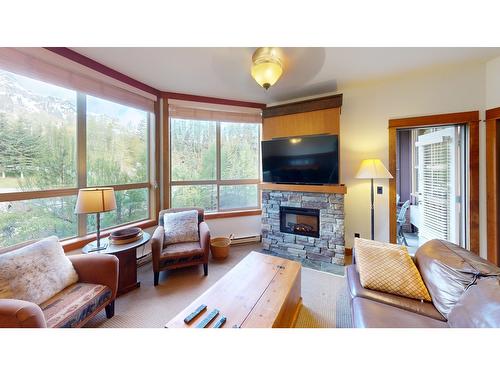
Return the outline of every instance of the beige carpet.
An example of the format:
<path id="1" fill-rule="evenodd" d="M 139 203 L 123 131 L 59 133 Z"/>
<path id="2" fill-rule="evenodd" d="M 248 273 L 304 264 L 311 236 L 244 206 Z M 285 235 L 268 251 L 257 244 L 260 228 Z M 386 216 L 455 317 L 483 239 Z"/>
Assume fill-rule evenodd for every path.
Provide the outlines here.
<path id="1" fill-rule="evenodd" d="M 230 257 L 224 261 L 219 262 L 211 260 L 209 264 L 209 275 L 204 278 L 202 266 L 182 269 L 161 273 L 159 286 L 153 287 L 153 275 L 151 263 L 146 263 L 138 268 L 138 278 L 141 283 L 141 287 L 118 298 L 115 305 L 115 316 L 111 319 L 106 319 L 104 312 L 100 313 L 88 323 L 86 327 L 125 328 L 160 328 L 193 300 L 211 286 L 251 251 L 260 249 L 260 244 L 239 246 L 232 247 Z M 297 320 L 296 327 L 304 328 L 327 327 L 350 327 L 351 321 L 349 305 L 344 277 L 302 267 L 302 289 L 303 305 Z"/>

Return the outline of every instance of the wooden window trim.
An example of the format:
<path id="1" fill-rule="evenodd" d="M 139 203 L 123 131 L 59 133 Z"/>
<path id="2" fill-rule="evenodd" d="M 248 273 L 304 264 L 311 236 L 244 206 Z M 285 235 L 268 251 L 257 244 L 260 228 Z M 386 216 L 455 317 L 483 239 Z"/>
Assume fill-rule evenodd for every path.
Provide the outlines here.
<path id="1" fill-rule="evenodd" d="M 253 216 L 260 216 L 263 210 L 259 209 L 254 209 L 252 210 L 243 210 L 233 211 L 221 212 L 205 213 L 205 219 L 208 220 L 224 218 L 232 218 L 236 217 Z"/>
<path id="2" fill-rule="evenodd" d="M 261 178 L 251 179 L 222 179 L 221 174 L 221 123 L 224 121 L 216 121 L 216 180 L 173 181 L 171 176 L 172 168 L 171 162 L 170 131 L 170 119 L 168 111 L 168 99 L 163 103 L 164 109 L 163 113 L 164 119 L 163 118 L 164 128 L 169 134 L 163 136 L 163 140 L 167 142 L 167 151 L 163 145 L 164 153 L 168 159 L 168 166 L 164 170 L 168 177 L 168 183 L 164 185 L 164 202 L 168 202 L 168 205 L 164 203 L 165 208 L 171 208 L 171 191 L 173 186 L 215 185 L 217 190 L 217 211 L 204 214 L 206 215 L 215 215 L 220 214 L 220 217 L 225 217 L 248 216 L 246 215 L 239 215 L 231 216 L 232 213 L 249 212 L 261 210 L 261 201 L 260 186 Z M 237 207 L 224 210 L 220 208 L 220 186 L 224 185 L 257 185 L 257 206 L 251 207 Z M 262 135 L 262 125 L 259 128 L 259 157 L 258 164 L 261 164 L 260 142 Z"/>
<path id="3" fill-rule="evenodd" d="M 468 127 L 469 139 L 468 151 L 469 165 L 469 240 L 468 249 L 479 255 L 480 244 L 479 239 L 479 111 L 469 111 L 467 112 L 451 113 L 417 117 L 393 119 L 389 120 L 389 170 L 392 175 L 396 177 L 396 160 L 397 130 L 419 127 L 424 127 L 441 126 L 451 124 L 463 124 Z M 394 178 L 389 180 L 389 213 L 390 235 L 390 242 L 396 243 L 397 232 L 396 213 L 396 179 Z"/>
<path id="4" fill-rule="evenodd" d="M 487 216 L 487 259 L 493 263 L 500 266 L 500 224 L 498 216 L 500 212 L 500 198 L 498 192 L 500 185 L 498 171 L 499 155 L 498 147 L 499 137 L 500 107 L 486 110 L 486 172 Z"/>
<path id="5" fill-rule="evenodd" d="M 76 139 L 77 153 L 76 169 L 77 171 L 77 183 L 78 187 L 27 191 L 18 191 L 0 194 L 0 202 L 19 201 L 49 198 L 53 198 L 77 195 L 80 188 L 105 186 L 113 187 L 115 191 L 139 189 L 147 188 L 149 191 L 149 218 L 138 222 L 126 223 L 125 225 L 113 227 L 102 232 L 103 235 L 109 234 L 110 231 L 119 228 L 123 228 L 137 226 L 145 228 L 156 224 L 156 218 L 160 210 L 160 191 L 158 186 L 160 165 L 159 167 L 160 143 L 159 135 L 160 133 L 160 107 L 156 102 L 154 112 L 155 119 L 154 123 L 150 121 L 150 116 L 148 113 L 148 176 L 146 182 L 133 183 L 127 184 L 87 186 L 86 161 L 86 119 L 87 115 L 86 106 L 86 99 L 87 95 L 79 91 L 75 91 L 77 96 L 77 122 L 76 127 L 77 135 Z M 79 248 L 97 238 L 95 234 L 80 235 L 86 230 L 86 214 L 81 214 L 77 221 L 77 237 L 63 240 L 61 241 L 66 252 Z M 153 153 L 151 151 L 153 144 L 154 148 Z M 152 176 L 154 173 L 154 181 Z"/>
<path id="6" fill-rule="evenodd" d="M 0 193 L 0 202 L 15 201 L 27 200 L 45 198 L 55 198 L 64 196 L 77 195 L 80 188 L 65 188 L 63 189 L 54 189 L 34 191 L 24 191 L 4 193 Z M 115 191 L 128 190 L 138 189 L 143 188 L 151 188 L 151 184 L 148 182 L 143 183 L 139 183 L 119 185 L 101 185 L 108 187 L 113 187 Z M 91 187 L 97 187 L 96 185 Z"/>

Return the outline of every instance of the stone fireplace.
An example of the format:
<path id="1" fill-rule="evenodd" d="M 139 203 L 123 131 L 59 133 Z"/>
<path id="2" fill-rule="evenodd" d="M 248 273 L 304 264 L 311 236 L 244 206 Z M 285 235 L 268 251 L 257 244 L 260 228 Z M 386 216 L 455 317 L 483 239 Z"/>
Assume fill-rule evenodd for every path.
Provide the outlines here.
<path id="1" fill-rule="evenodd" d="M 344 241 L 344 195 L 335 193 L 319 193 L 295 191 L 263 190 L 262 195 L 262 240 L 264 249 L 280 254 L 330 263 L 344 265 L 345 246 Z"/>

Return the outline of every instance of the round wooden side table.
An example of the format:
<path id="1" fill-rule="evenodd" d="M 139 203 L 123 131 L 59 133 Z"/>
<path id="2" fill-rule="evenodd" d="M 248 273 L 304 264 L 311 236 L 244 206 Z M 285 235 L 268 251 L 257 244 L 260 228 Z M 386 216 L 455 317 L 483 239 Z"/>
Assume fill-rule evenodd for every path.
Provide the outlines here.
<path id="1" fill-rule="evenodd" d="M 82 249 L 83 253 L 92 253 L 111 254 L 116 256 L 119 260 L 119 279 L 117 297 L 139 287 L 141 283 L 137 281 L 137 260 L 136 253 L 138 248 L 145 245 L 149 241 L 151 237 L 149 233 L 143 232 L 142 237 L 138 240 L 130 243 L 117 245 L 117 244 L 110 243 L 108 238 L 102 239 L 101 243 L 107 245 L 105 249 L 93 251 L 92 250 L 95 246 L 96 240 L 88 244 Z"/>

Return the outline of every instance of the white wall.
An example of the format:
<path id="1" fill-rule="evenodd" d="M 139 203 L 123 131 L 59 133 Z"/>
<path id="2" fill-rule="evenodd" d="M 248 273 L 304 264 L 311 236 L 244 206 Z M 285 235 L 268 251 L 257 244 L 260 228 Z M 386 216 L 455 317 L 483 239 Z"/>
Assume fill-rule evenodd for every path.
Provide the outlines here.
<path id="1" fill-rule="evenodd" d="M 500 107 L 500 56 L 486 63 L 486 109 Z"/>
<path id="2" fill-rule="evenodd" d="M 247 216 L 228 218 L 212 219 L 206 220 L 210 230 L 212 237 L 221 236 L 228 236 L 233 233 L 235 237 L 253 236 L 253 235 L 261 235 L 261 215 L 256 215 L 252 216 Z"/>
<path id="3" fill-rule="evenodd" d="M 416 73 L 379 81 L 339 88 L 338 92 L 343 93 L 343 103 L 340 123 L 341 167 L 341 183 L 346 184 L 348 193 L 345 197 L 345 215 L 346 247 L 352 247 L 354 233 L 359 233 L 365 237 L 370 237 L 370 202 L 369 181 L 354 179 L 361 160 L 368 158 L 379 158 L 388 166 L 388 119 L 447 113 L 480 110 L 480 120 L 484 120 L 484 110 L 500 106 L 500 57 L 485 63 L 478 63 L 457 67 L 445 67 L 435 70 Z M 250 216 L 237 218 L 212 220 L 208 222 L 214 235 L 227 235 L 231 233 L 242 235 L 256 234 L 260 233 L 260 216 Z M 485 131 L 484 122 L 480 122 L 480 253 L 485 258 L 487 245 L 486 226 L 485 157 Z M 375 195 L 375 239 L 387 242 L 389 234 L 388 181 L 376 181 L 375 186 L 383 186 L 383 195 Z"/>
<path id="4" fill-rule="evenodd" d="M 339 90 L 344 96 L 340 123 L 341 165 L 341 182 L 346 184 L 348 192 L 345 199 L 346 223 L 346 247 L 352 247 L 354 233 L 360 233 L 362 237 L 370 237 L 370 196 L 368 180 L 358 180 L 354 177 L 361 160 L 367 158 L 380 158 L 388 167 L 388 120 L 394 118 L 419 116 L 435 114 L 480 110 L 482 119 L 485 102 L 485 64 L 478 63 L 458 68 L 449 67 L 438 70 L 409 75 L 378 82 L 343 88 Z M 388 181 L 380 180 L 375 183 L 384 187 L 383 195 L 375 195 L 375 239 L 387 242 L 389 237 Z M 484 126 L 481 126 L 480 185 L 484 188 Z M 481 188 L 480 205 L 481 228 L 485 235 L 485 191 Z M 481 248 L 485 254 L 486 243 L 482 241 Z"/>

